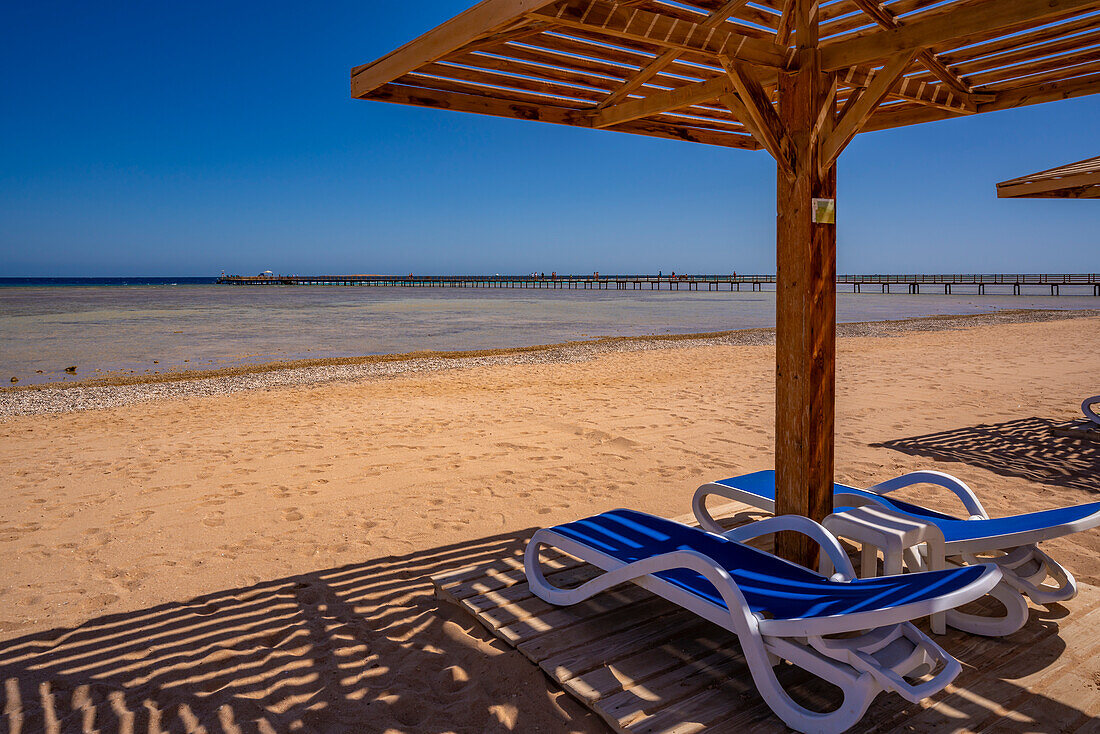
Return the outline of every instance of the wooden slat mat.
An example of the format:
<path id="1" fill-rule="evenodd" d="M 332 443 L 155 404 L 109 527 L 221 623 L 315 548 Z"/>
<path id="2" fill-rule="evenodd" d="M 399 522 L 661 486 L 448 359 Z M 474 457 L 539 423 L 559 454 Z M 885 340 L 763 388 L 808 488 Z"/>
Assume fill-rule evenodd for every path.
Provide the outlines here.
<path id="1" fill-rule="evenodd" d="M 510 557 L 433 578 L 437 596 L 466 610 L 495 635 L 522 653 L 567 691 L 602 717 L 614 731 L 635 733 L 776 732 L 787 731 L 758 696 L 735 636 L 635 586 L 626 585 L 571 607 L 555 607 L 535 597 L 528 588 L 520 557 Z M 1033 608 L 1029 625 L 1011 637 L 994 640 L 951 631 L 937 640 L 964 663 L 964 671 L 952 686 L 935 698 L 915 706 L 892 694 L 880 694 L 861 723 L 861 730 L 879 732 L 983 731 L 1100 732 L 1100 588 L 1083 585 L 1079 597 L 1062 607 Z M 822 708 L 837 698 L 836 688 L 788 665 L 779 670 L 780 679 L 797 701 Z M 560 585 L 576 585 L 599 572 L 565 554 L 545 553 L 548 579 Z M 730 528 L 761 516 L 743 505 L 730 504 L 714 514 Z"/>

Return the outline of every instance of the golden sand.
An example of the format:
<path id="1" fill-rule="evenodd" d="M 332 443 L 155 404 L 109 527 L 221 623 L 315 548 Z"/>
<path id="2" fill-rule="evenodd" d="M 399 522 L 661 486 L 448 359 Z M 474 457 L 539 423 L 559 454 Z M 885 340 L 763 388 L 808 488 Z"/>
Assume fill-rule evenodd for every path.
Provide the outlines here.
<path id="1" fill-rule="evenodd" d="M 670 349 L 602 352 L 584 361 L 492 365 L 404 375 L 385 380 L 315 384 L 138 403 L 100 410 L 7 418 L 0 425 L 4 507 L 0 511 L 0 680 L 6 681 L 5 706 L 33 732 L 92 717 L 107 732 L 128 716 L 136 732 L 155 716 L 185 730 L 302 731 L 599 731 L 601 725 L 548 683 L 532 665 L 487 638 L 475 622 L 433 601 L 426 577 L 466 558 L 520 545 L 531 529 L 622 506 L 669 516 L 688 512 L 692 491 L 702 482 L 771 466 L 774 352 L 770 345 L 691 345 Z M 951 331 L 915 331 L 890 338 L 842 337 L 838 355 L 837 479 L 861 486 L 922 467 L 952 472 L 973 486 L 994 515 L 1099 499 L 1100 446 L 1053 436 L 1051 426 L 1075 417 L 1080 399 L 1099 391 L 1100 317 L 1035 323 L 1004 323 Z M 1086 583 L 1100 584 L 1100 530 L 1045 545 Z M 942 510 L 957 511 L 952 496 L 931 490 L 910 494 Z"/>

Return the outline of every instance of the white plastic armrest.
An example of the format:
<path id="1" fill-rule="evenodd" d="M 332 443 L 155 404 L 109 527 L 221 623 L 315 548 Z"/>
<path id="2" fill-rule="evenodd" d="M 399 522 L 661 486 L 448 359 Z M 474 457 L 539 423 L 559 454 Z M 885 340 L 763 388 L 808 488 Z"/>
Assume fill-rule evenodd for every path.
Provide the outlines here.
<path id="1" fill-rule="evenodd" d="M 623 583 L 664 571 L 683 568 L 700 574 L 715 587 L 733 618 L 734 629 L 740 634 L 755 624 L 755 618 L 738 586 L 723 567 L 704 553 L 688 549 L 674 551 L 618 566 L 600 561 L 608 558 L 584 544 L 558 534 L 552 528 L 536 531 L 525 550 L 525 570 L 531 590 L 541 599 L 560 606 L 575 604 Z M 605 573 L 574 588 L 568 589 L 555 587 L 545 578 L 539 558 L 539 549 L 544 546 L 555 547 L 585 561 L 605 569 Z"/>
<path id="2" fill-rule="evenodd" d="M 959 497 L 970 516 L 969 519 L 989 519 L 988 515 L 977 496 L 969 486 L 952 475 L 937 471 L 926 470 L 913 472 L 888 480 L 870 487 L 867 491 L 876 494 L 883 495 L 898 489 L 918 484 L 930 484 L 946 488 Z"/>
<path id="3" fill-rule="evenodd" d="M 838 581 L 850 581 L 856 577 L 851 561 L 836 537 L 820 524 L 807 517 L 796 515 L 779 515 L 753 522 L 722 533 L 728 539 L 738 542 L 742 542 L 765 535 L 787 530 L 801 533 L 813 539 L 829 557 L 836 571 L 831 578 Z"/>

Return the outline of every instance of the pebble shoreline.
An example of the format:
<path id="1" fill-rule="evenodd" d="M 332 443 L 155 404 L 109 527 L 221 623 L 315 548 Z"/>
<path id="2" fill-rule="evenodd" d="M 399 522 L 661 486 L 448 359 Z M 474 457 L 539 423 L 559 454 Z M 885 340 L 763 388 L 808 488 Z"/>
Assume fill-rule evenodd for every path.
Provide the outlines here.
<path id="1" fill-rule="evenodd" d="M 358 364 L 327 364 L 258 371 L 242 374 L 189 377 L 185 379 L 116 385 L 61 386 L 32 389 L 10 389 L 0 393 L 0 420 L 12 417 L 110 408 L 152 400 L 223 396 L 242 391 L 378 379 L 456 369 L 467 369 L 488 366 L 582 362 L 606 353 L 701 347 L 720 345 L 774 345 L 774 329 L 750 329 L 722 334 L 679 337 L 607 339 L 520 351 L 506 351 L 487 355 L 434 357 L 429 356 Z M 837 331 L 838 338 L 899 336 L 905 333 L 956 330 L 976 326 L 1015 323 L 1030 323 L 1079 318 L 1100 317 L 1100 310 L 1026 310 L 962 316 L 932 317 L 893 321 L 840 324 Z"/>

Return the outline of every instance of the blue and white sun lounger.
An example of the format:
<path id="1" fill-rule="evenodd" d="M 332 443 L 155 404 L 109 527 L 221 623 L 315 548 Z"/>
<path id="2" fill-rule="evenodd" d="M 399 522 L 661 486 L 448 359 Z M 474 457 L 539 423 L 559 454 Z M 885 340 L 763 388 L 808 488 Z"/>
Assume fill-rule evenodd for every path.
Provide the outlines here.
<path id="1" fill-rule="evenodd" d="M 960 672 L 961 664 L 911 624 L 910 620 L 961 605 L 985 595 L 998 584 L 1002 574 L 993 564 L 862 580 L 856 579 L 850 560 L 835 537 L 809 518 L 790 516 L 771 518 L 718 534 L 638 512 L 619 510 L 536 532 L 526 549 L 525 566 L 531 590 L 540 598 L 555 605 L 572 605 L 622 583 L 632 582 L 738 635 L 754 682 L 766 702 L 787 725 L 801 732 L 842 732 L 857 723 L 879 691 L 893 691 L 914 703 L 943 689 Z M 839 709 L 820 714 L 798 705 L 781 687 L 771 667 L 784 659 L 840 687 L 844 697 Z M 837 571 L 829 578 L 739 542 L 782 530 L 796 530 L 816 540 Z M 554 587 L 544 576 L 538 554 L 543 547 L 555 547 L 607 572 L 573 590 Z"/>
<path id="2" fill-rule="evenodd" d="M 1100 502 L 1000 518 L 990 518 L 977 496 L 965 483 L 945 473 L 919 470 L 862 490 L 840 484 L 833 485 L 836 511 L 866 505 L 876 505 L 914 520 L 934 525 L 944 534 L 946 562 L 958 566 L 993 562 L 1003 571 L 1003 582 L 992 594 L 1006 607 L 1003 617 L 987 617 L 952 611 L 946 615 L 947 623 L 963 631 L 992 636 L 1011 634 L 1024 626 L 1028 617 L 1025 595 L 1040 605 L 1072 599 L 1078 591 L 1072 574 L 1036 547 L 1039 542 L 1068 535 L 1100 525 Z M 769 512 L 775 512 L 775 476 L 773 471 L 762 471 L 703 485 L 697 490 L 693 502 L 693 510 L 702 527 L 710 530 L 721 529 L 706 509 L 707 497 L 716 495 L 739 501 Z M 962 502 L 968 517 L 959 518 L 886 496 L 891 491 L 918 484 L 932 484 L 951 490 Z M 905 558 L 910 569 L 927 568 L 926 560 L 909 552 Z"/>

